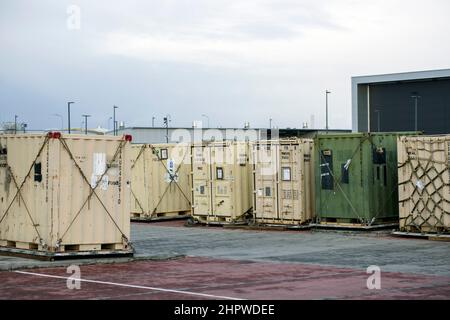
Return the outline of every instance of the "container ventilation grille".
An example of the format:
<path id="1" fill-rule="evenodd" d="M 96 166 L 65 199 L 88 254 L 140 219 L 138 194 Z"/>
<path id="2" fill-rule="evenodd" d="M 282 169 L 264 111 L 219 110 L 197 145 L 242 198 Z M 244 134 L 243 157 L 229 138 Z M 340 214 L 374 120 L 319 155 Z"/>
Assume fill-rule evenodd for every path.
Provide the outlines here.
<path id="1" fill-rule="evenodd" d="M 298 200 L 298 190 L 282 190 L 282 196 L 284 200 Z"/>

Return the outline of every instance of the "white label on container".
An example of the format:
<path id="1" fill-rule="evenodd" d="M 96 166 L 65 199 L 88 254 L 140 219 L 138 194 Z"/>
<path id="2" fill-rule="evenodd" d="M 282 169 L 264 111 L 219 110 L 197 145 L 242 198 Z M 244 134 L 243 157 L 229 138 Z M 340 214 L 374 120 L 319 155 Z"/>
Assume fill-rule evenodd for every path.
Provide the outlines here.
<path id="1" fill-rule="evenodd" d="M 106 153 L 94 153 L 93 156 L 93 175 L 100 176 L 102 176 L 106 171 Z"/>
<path id="2" fill-rule="evenodd" d="M 174 159 L 168 159 L 167 162 L 167 172 L 165 180 L 167 183 L 173 182 L 171 181 L 178 182 L 178 174 L 176 174 L 176 167 Z"/>
<path id="3" fill-rule="evenodd" d="M 92 189 L 95 189 L 97 185 L 97 181 L 98 179 L 96 175 L 94 173 L 91 177 L 91 185 Z"/>
<path id="4" fill-rule="evenodd" d="M 424 183 L 420 180 L 419 179 L 416 183 L 416 187 L 421 191 L 425 188 Z"/>
<path id="5" fill-rule="evenodd" d="M 347 172 L 352 161 L 352 159 L 348 159 L 345 165 L 344 164 L 344 168 Z"/>
<path id="6" fill-rule="evenodd" d="M 174 174 L 175 172 L 175 163 L 174 159 L 168 159 L 167 161 L 167 165 L 168 171 L 169 173 Z"/>
<path id="7" fill-rule="evenodd" d="M 258 189 L 258 190 L 257 193 L 258 191 L 258 196 L 263 196 L 263 189 Z"/>

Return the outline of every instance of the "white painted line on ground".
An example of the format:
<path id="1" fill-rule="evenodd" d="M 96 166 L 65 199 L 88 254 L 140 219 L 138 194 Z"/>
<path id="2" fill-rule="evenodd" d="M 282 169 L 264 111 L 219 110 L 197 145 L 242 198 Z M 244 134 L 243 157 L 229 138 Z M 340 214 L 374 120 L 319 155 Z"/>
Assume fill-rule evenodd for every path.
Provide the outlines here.
<path id="1" fill-rule="evenodd" d="M 142 286 L 125 284 L 93 280 L 83 279 L 73 279 L 69 277 L 57 276 L 30 272 L 18 271 L 14 271 L 15 273 L 42 277 L 67 280 L 70 279 L 76 281 L 91 283 L 107 285 L 123 287 L 157 291 L 172 293 L 204 297 L 209 298 L 229 300 L 246 300 L 244 299 L 224 296 L 220 296 L 193 292 L 168 289 Z"/>

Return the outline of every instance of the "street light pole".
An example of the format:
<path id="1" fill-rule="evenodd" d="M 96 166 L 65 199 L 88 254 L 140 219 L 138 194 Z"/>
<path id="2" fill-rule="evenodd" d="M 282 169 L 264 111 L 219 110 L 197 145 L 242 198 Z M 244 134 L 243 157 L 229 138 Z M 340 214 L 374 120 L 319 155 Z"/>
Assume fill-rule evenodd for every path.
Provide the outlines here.
<path id="1" fill-rule="evenodd" d="M 327 134 L 329 129 L 328 120 L 328 95 L 332 92 L 327 90 L 326 91 L 326 132 Z"/>
<path id="2" fill-rule="evenodd" d="M 419 99 L 422 97 L 416 93 L 415 93 L 410 97 L 413 98 L 415 101 L 415 130 L 417 133 L 418 129 L 418 99 Z"/>
<path id="3" fill-rule="evenodd" d="M 169 121 L 171 120 L 169 120 L 171 116 L 168 113 L 163 119 L 164 124 L 166 128 L 166 142 L 169 143 Z"/>
<path id="4" fill-rule="evenodd" d="M 85 119 L 85 133 L 87 136 L 88 124 L 88 118 L 92 116 L 90 115 L 82 115 Z"/>
<path id="5" fill-rule="evenodd" d="M 274 119 L 270 118 L 269 121 L 269 129 L 272 129 L 272 120 Z"/>
<path id="6" fill-rule="evenodd" d="M 68 102 L 68 132 L 70 135 L 71 131 L 71 111 L 70 107 L 72 103 L 73 104 L 76 102 Z"/>
<path id="7" fill-rule="evenodd" d="M 118 135 L 117 134 L 116 129 L 117 126 L 116 125 L 116 109 L 118 109 L 118 107 L 117 106 L 113 106 L 113 123 L 114 127 L 113 132 L 114 130 L 114 136 Z"/>
<path id="8" fill-rule="evenodd" d="M 19 116 L 15 115 L 15 119 L 14 124 L 15 122 L 14 131 L 16 135 L 17 133 L 17 121 L 18 117 Z"/>
<path id="9" fill-rule="evenodd" d="M 156 126 L 155 125 L 155 121 L 156 117 L 154 115 L 152 118 L 152 127 Z"/>
<path id="10" fill-rule="evenodd" d="M 207 127 L 210 128 L 209 120 L 209 116 L 205 115 L 207 114 L 202 114 L 202 118 L 203 117 L 207 118 Z"/>

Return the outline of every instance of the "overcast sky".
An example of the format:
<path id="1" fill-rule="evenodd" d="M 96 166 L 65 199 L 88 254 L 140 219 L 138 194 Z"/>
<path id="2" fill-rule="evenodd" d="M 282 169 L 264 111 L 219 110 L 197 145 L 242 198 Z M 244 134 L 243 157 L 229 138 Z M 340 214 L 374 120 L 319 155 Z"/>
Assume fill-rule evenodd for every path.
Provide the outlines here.
<path id="1" fill-rule="evenodd" d="M 156 115 L 156 125 L 161 125 L 164 114 L 171 114 L 173 126 L 191 126 L 193 120 L 202 120 L 202 113 L 209 116 L 211 126 L 240 127 L 248 120 L 252 127 L 267 127 L 271 117 L 275 126 L 299 128 L 314 115 L 316 127 L 325 127 L 325 89 L 330 90 L 330 127 L 335 128 L 351 128 L 351 76 L 450 68 L 450 0 L 409 1 L 391 0 L 362 1 L 340 0 L 274 0 L 246 1 L 242 0 L 82 1 L 42 0 L 38 1 L 0 0 L 0 122 L 13 121 L 15 113 L 33 129 L 60 127 L 61 120 L 52 114 L 63 114 L 66 127 L 66 101 L 74 101 L 72 116 L 73 126 L 81 126 L 82 114 L 91 114 L 90 125 L 107 127 L 113 104 L 119 105 L 118 118 L 129 126 L 149 126 Z M 77 30 L 76 7 L 80 9 L 80 28 Z"/>

